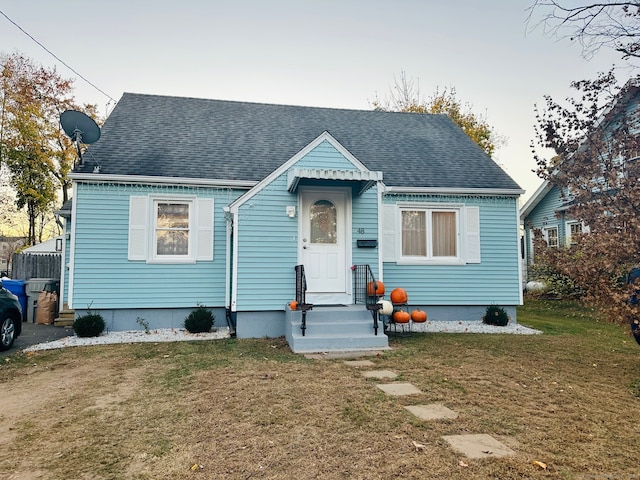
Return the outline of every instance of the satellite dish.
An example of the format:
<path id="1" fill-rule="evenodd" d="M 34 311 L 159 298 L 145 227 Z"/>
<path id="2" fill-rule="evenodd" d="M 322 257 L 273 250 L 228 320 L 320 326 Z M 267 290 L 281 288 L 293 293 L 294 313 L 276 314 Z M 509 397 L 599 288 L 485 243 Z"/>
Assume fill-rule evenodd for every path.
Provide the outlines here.
<path id="1" fill-rule="evenodd" d="M 65 132 L 76 144 L 81 164 L 82 164 L 82 155 L 80 147 L 80 143 L 87 144 L 91 144 L 97 141 L 100 137 L 100 128 L 92 118 L 81 112 L 73 110 L 67 110 L 60 115 L 60 122 L 62 127 Z"/>

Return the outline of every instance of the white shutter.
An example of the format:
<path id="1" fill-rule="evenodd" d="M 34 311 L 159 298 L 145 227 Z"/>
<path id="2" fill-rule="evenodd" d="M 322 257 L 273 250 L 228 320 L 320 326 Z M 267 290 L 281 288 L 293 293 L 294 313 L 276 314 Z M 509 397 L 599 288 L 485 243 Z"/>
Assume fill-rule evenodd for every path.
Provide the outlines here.
<path id="1" fill-rule="evenodd" d="M 397 233 L 396 214 L 397 208 L 395 204 L 382 205 L 382 258 L 383 262 L 396 262 L 396 249 Z"/>
<path id="2" fill-rule="evenodd" d="M 197 221 L 196 225 L 197 233 L 197 253 L 196 260 L 201 261 L 209 261 L 213 260 L 214 226 L 214 203 L 213 199 L 197 199 Z"/>
<path id="3" fill-rule="evenodd" d="M 481 263 L 480 240 L 480 230 L 479 207 L 468 207 L 465 208 L 465 220 L 466 224 L 465 227 L 466 255 L 466 263 Z"/>
<path id="4" fill-rule="evenodd" d="M 144 196 L 131 196 L 129 208 L 129 226 L 128 249 L 128 260 L 147 260 L 148 236 L 148 227 L 149 223 L 148 208 L 148 197 Z"/>

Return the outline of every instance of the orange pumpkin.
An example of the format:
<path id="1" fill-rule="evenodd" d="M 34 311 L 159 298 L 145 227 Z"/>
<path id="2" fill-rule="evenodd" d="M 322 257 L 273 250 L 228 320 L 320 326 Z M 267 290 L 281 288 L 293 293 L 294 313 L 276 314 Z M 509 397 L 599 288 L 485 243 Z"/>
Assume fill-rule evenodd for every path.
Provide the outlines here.
<path id="1" fill-rule="evenodd" d="M 422 323 L 426 322 L 427 318 L 427 316 L 426 312 L 419 309 L 416 309 L 411 312 L 411 320 L 416 323 Z"/>
<path id="2" fill-rule="evenodd" d="M 297 302 L 298 301 L 294 300 L 290 302 L 289 306 L 292 311 L 295 311 L 297 308 Z"/>
<path id="3" fill-rule="evenodd" d="M 395 288 L 391 293 L 390 295 L 390 299 L 392 303 L 397 304 L 404 304 L 408 302 L 408 296 L 406 291 L 402 288 Z"/>
<path id="4" fill-rule="evenodd" d="M 367 295 L 370 296 L 380 296 L 384 295 L 385 291 L 385 287 L 383 283 L 384 282 L 378 281 L 374 282 L 369 282 L 367 285 Z M 377 283 L 377 287 L 376 289 L 376 285 Z"/>
<path id="5" fill-rule="evenodd" d="M 405 311 L 400 310 L 393 313 L 393 321 L 397 323 L 404 324 L 409 323 L 410 319 L 410 315 L 409 313 Z"/>

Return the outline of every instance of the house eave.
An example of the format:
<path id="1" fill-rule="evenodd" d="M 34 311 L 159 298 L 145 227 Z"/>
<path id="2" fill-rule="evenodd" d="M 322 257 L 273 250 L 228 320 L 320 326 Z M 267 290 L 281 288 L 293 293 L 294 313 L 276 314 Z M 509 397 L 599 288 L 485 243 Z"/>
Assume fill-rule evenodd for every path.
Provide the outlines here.
<path id="1" fill-rule="evenodd" d="M 68 176 L 72 181 L 87 183 L 120 183 L 150 185 L 185 185 L 197 187 L 219 187 L 228 188 L 249 189 L 255 186 L 259 182 L 251 181 L 217 179 L 205 179 L 182 177 L 147 176 L 141 175 L 122 175 L 73 173 Z"/>
<path id="2" fill-rule="evenodd" d="M 459 188 L 421 187 L 385 186 L 385 193 L 400 194 L 434 194 L 455 195 L 459 195 L 504 196 L 512 196 L 516 197 L 525 193 L 525 190 L 521 189 L 502 189 L 480 188 Z"/>
<path id="3" fill-rule="evenodd" d="M 544 197 L 553 187 L 548 180 L 545 180 L 537 189 L 532 195 L 521 209 L 520 218 L 523 221 L 528 216 Z"/>

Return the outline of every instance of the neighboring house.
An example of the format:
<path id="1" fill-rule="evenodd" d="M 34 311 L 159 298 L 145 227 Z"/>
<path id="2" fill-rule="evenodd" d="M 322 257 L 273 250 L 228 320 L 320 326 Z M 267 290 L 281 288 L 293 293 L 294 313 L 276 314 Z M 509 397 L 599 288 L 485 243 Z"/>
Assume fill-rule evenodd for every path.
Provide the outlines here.
<path id="1" fill-rule="evenodd" d="M 14 253 L 26 243 L 26 239 L 23 237 L 10 236 L 0 235 L 0 276 L 8 276 L 9 271 L 10 269 L 11 259 Z"/>
<path id="2" fill-rule="evenodd" d="M 180 327 L 187 313 L 199 304 L 213 308 L 218 326 L 228 320 L 238 337 L 290 337 L 290 320 L 299 321 L 286 307 L 296 296 L 296 264 L 305 266 L 310 326 L 325 304 L 334 307 L 334 337 L 352 335 L 338 330 L 355 301 L 352 265 L 368 265 L 376 278 L 384 282 L 388 293 L 397 286 L 407 290 L 410 304 L 426 310 L 431 320 L 480 320 L 487 306 L 501 304 L 515 320 L 517 305 L 521 304 L 518 225 L 519 186 L 446 116 L 261 104 L 125 93 L 104 124 L 100 140 L 89 147 L 82 164 L 73 171 L 73 202 L 57 213 L 66 219 L 65 254 L 67 267 L 62 298 L 79 315 L 90 309 L 101 312 L 111 330 L 139 328 L 135 319 L 145 318 L 153 328 Z M 332 345 L 297 346 L 297 349 L 332 349 Z M 306 336 L 314 337 L 314 329 L 309 326 Z"/>
<path id="3" fill-rule="evenodd" d="M 63 239 L 63 235 L 60 235 L 35 245 L 21 251 L 21 253 L 26 254 L 36 255 L 59 254 L 62 252 Z"/>
<path id="4" fill-rule="evenodd" d="M 520 216 L 524 231 L 524 256 L 527 267 L 535 263 L 534 240 L 537 232 L 546 243 L 548 247 L 555 248 L 571 246 L 576 236 L 588 230 L 582 222 L 571 217 L 567 211 L 570 205 L 566 196 L 561 195 L 560 189 L 556 186 L 551 185 L 548 181 L 544 181 L 524 205 L 521 210 Z"/>
<path id="5" fill-rule="evenodd" d="M 524 256 L 527 267 L 525 274 L 528 278 L 529 267 L 535 263 L 534 240 L 536 231 L 550 248 L 569 247 L 578 234 L 589 232 L 589 227 L 579 220 L 572 217 L 569 211 L 574 199 L 567 189 L 562 191 L 546 179 L 533 194 L 521 209 L 520 218 L 523 229 Z M 599 120 L 595 132 L 599 135 L 604 134 L 606 139 L 612 130 L 617 127 L 621 112 L 632 127 L 635 121 L 637 129 L 638 115 L 640 108 L 640 81 L 636 78 L 632 78 L 627 84 L 609 111 L 605 112 Z M 620 159 L 627 164 L 639 158 L 632 153 L 631 158 Z M 598 184 L 595 178 L 594 185 Z M 606 191 L 611 192 L 612 188 Z"/>

